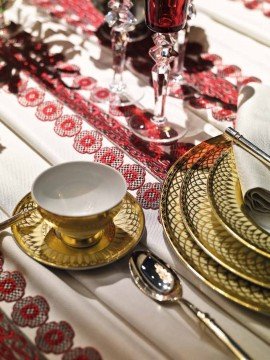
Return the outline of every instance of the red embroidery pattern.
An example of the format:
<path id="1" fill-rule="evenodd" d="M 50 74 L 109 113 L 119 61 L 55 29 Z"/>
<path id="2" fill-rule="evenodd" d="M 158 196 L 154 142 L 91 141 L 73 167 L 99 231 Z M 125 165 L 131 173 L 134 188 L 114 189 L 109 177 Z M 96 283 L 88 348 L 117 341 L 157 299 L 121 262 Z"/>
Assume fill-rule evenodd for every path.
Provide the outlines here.
<path id="1" fill-rule="evenodd" d="M 37 346 L 41 351 L 45 353 L 49 353 L 60 354 L 65 352 L 71 348 L 73 343 L 74 332 L 70 325 L 66 321 L 62 321 L 58 323 L 53 321 L 54 322 L 49 322 L 45 324 L 38 328 L 35 341 Z"/>
<path id="2" fill-rule="evenodd" d="M 159 203 L 162 185 L 161 183 L 146 183 L 138 190 L 137 195 L 137 199 L 138 201 L 144 208 L 149 209 L 157 210 L 159 207 Z"/>
<path id="3" fill-rule="evenodd" d="M 29 88 L 24 91 L 20 92 L 19 91 L 18 99 L 19 103 L 24 106 L 27 106 L 34 107 L 42 103 L 44 99 L 45 95 L 45 92 L 41 90 L 34 88 Z"/>
<path id="4" fill-rule="evenodd" d="M 72 115 L 65 115 L 56 120 L 54 128 L 55 133 L 62 137 L 72 137 L 79 133 L 81 131 L 82 125 L 82 119 L 80 116 Z"/>
<path id="5" fill-rule="evenodd" d="M 104 147 L 99 150 L 99 151 L 95 153 L 94 160 L 97 162 L 105 164 L 117 169 L 122 166 L 124 159 L 124 155 L 122 151 L 115 147 Z"/>
<path id="6" fill-rule="evenodd" d="M 99 87 L 95 87 L 91 93 L 90 96 L 90 100 L 94 102 L 101 103 L 105 102 L 109 99 L 110 95 L 110 93 L 108 89 L 107 88 Z"/>
<path id="7" fill-rule="evenodd" d="M 12 302 L 20 299 L 24 294 L 26 283 L 21 273 L 17 271 L 11 272 L 7 271 L 3 271 L 0 275 L 0 301 Z"/>
<path id="8" fill-rule="evenodd" d="M 16 324 L 22 327 L 26 327 L 27 326 L 31 328 L 35 327 L 40 326 L 46 322 L 48 318 L 49 306 L 47 302 L 43 297 L 39 296 L 33 297 L 30 296 L 23 298 L 16 302 L 13 309 L 11 316 L 15 324 Z"/>
<path id="9" fill-rule="evenodd" d="M 75 348 L 69 351 L 63 356 L 62 360 L 101 360 L 101 357 L 98 351 L 92 347 L 88 347 L 83 349 L 81 348 Z"/>
<path id="10" fill-rule="evenodd" d="M 0 355 L 1 359 L 12 360 L 19 359 L 23 359 L 27 360 L 29 359 L 34 360 L 38 360 L 42 358 L 41 355 L 35 346 L 29 340 L 8 318 L 0 309 Z"/>
<path id="11" fill-rule="evenodd" d="M 34 346 L 20 331 L 15 325 L 23 327 L 37 328 L 35 342 L 38 349 L 44 353 L 66 354 L 66 359 L 83 359 L 83 356 L 93 355 L 93 359 L 102 360 L 101 356 L 98 351 L 90 347 L 82 348 L 75 348 L 71 350 L 75 334 L 71 326 L 66 321 L 54 322 L 47 322 L 49 313 L 49 306 L 45 298 L 41 296 L 29 296 L 22 298 L 25 292 L 26 282 L 22 274 L 17 271 L 12 272 L 6 271 L 0 272 L 0 301 L 15 302 L 11 313 L 12 323 L 0 309 L 0 349 L 1 359 L 13 359 L 17 358 L 39 360 L 40 355 Z M 1 264 L 3 264 L 3 256 L 1 255 Z"/>
<path id="12" fill-rule="evenodd" d="M 258 10 L 262 11 L 265 16 L 270 17 L 270 1 L 268 0 L 241 0 L 246 8 L 250 9 L 251 10 Z"/>
<path id="13" fill-rule="evenodd" d="M 234 65 L 226 65 L 222 64 L 222 59 L 219 55 L 213 54 L 198 54 L 198 64 L 205 62 L 204 66 L 211 63 L 211 70 L 197 71 L 192 66 L 187 67 L 189 71 L 184 74 L 185 80 L 194 87 L 196 91 L 194 95 L 188 95 L 190 106 L 197 109 L 210 109 L 212 114 L 213 118 L 219 121 L 229 121 L 234 122 L 236 118 L 237 100 L 240 88 L 250 82 L 261 82 L 261 80 L 255 77 L 249 76 L 243 76 L 241 69 Z M 178 94 L 171 94 L 176 96 Z"/>
<path id="14" fill-rule="evenodd" d="M 36 117 L 42 121 L 53 121 L 59 118 L 62 114 L 63 107 L 59 102 L 47 101 L 39 105 L 36 112 Z"/>
<path id="15" fill-rule="evenodd" d="M 144 184 L 146 172 L 145 171 L 141 166 L 134 164 L 129 164 L 122 166 L 119 170 L 119 171 L 124 177 L 127 183 L 128 189 L 129 190 L 134 190 L 138 189 Z"/>
<path id="16" fill-rule="evenodd" d="M 97 80 L 91 77 L 82 76 L 78 76 L 74 78 L 73 83 L 73 87 L 77 87 L 78 89 L 85 90 L 90 90 L 96 85 L 97 81 Z"/>
<path id="17" fill-rule="evenodd" d="M 103 14 L 98 11 L 91 1 L 69 0 L 60 0 L 56 3 L 51 0 L 31 0 L 31 4 L 38 6 L 50 13 L 53 16 L 57 18 L 66 21 L 70 25 L 75 27 L 79 27 L 84 33 L 90 34 L 102 24 L 104 20 Z"/>
<path id="18" fill-rule="evenodd" d="M 94 153 L 101 148 L 102 144 L 102 137 L 98 132 L 94 131 L 88 131 L 87 130 L 80 132 L 74 139 L 74 148 L 79 152 L 84 154 L 86 153 L 90 154 Z"/>

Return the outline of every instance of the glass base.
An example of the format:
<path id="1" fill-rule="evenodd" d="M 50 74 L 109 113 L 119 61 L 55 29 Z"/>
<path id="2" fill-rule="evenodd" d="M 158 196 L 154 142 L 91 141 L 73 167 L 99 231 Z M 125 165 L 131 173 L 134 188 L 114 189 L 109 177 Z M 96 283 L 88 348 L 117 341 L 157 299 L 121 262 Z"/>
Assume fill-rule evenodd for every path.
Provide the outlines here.
<path id="1" fill-rule="evenodd" d="M 136 104 L 143 98 L 144 94 L 143 89 L 139 87 L 135 84 L 130 88 L 126 86 L 118 87 L 116 85 L 110 84 L 111 79 L 107 81 L 106 80 L 99 82 L 97 87 L 95 87 L 92 91 L 90 99 L 95 103 L 104 104 L 108 104 L 113 107 L 125 107 Z"/>
<path id="2" fill-rule="evenodd" d="M 145 141 L 161 144 L 169 144 L 175 142 L 186 135 L 187 130 L 179 125 L 167 121 L 161 124 L 158 124 L 152 121 L 153 115 L 152 113 L 146 111 L 142 111 L 142 112 L 132 116 L 131 117 L 128 122 L 129 127 L 133 134 Z"/>
<path id="3" fill-rule="evenodd" d="M 144 94 L 143 90 L 141 89 L 139 93 L 136 94 L 136 90 L 135 92 L 131 92 L 127 89 L 126 89 L 121 92 L 112 92 L 111 90 L 110 97 L 110 103 L 114 106 L 119 107 L 123 107 L 133 105 L 137 103 L 143 98 Z"/>

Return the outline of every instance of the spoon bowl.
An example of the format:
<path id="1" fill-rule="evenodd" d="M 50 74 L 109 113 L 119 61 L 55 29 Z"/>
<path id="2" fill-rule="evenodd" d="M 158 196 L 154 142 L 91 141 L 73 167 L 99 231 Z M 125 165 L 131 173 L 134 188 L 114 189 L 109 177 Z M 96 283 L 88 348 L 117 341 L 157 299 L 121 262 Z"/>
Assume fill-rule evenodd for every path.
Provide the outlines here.
<path id="1" fill-rule="evenodd" d="M 178 301 L 182 296 L 182 287 L 178 278 L 172 269 L 164 262 L 148 252 L 140 251 L 135 251 L 130 259 L 129 264 L 130 271 L 132 275 L 133 280 L 142 292 L 154 300 L 161 302 L 171 302 Z"/>

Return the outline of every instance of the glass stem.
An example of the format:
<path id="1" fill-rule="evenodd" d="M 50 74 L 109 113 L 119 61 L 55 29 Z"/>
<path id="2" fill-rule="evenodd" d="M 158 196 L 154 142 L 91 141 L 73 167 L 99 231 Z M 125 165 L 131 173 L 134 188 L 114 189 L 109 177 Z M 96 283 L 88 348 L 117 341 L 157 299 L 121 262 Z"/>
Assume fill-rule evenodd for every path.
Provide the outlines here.
<path id="1" fill-rule="evenodd" d="M 153 121 L 156 123 L 161 124 L 165 122 L 166 121 L 165 114 L 165 107 L 167 95 L 168 85 L 169 70 L 169 66 L 166 65 L 160 66 L 156 64 L 152 69 L 152 77 L 154 92 L 155 101 L 154 114 Z"/>
<path id="2" fill-rule="evenodd" d="M 187 30 L 188 24 L 185 29 L 181 30 L 178 34 L 178 38 L 175 46 L 175 50 L 178 52 L 178 56 L 176 56 L 173 64 L 172 75 L 173 79 L 175 76 L 176 78 L 183 75 L 182 74 L 184 69 L 184 61 L 186 49 L 188 29 Z"/>
<path id="3" fill-rule="evenodd" d="M 164 124 L 166 121 L 165 112 L 165 108 L 168 90 L 169 77 L 171 69 L 170 64 L 174 59 L 175 55 L 177 54 L 174 50 L 175 38 L 175 34 L 167 34 L 165 37 L 162 33 L 158 33 L 153 36 L 155 46 L 149 50 L 150 56 L 154 59 L 156 63 L 152 69 L 152 78 L 154 93 L 155 100 L 154 115 L 152 121 L 158 125 Z"/>
<path id="4" fill-rule="evenodd" d="M 114 71 L 113 80 L 110 85 L 110 89 L 112 92 L 116 92 L 120 93 L 124 90 L 126 86 L 123 82 L 123 73 L 125 65 L 127 45 L 129 40 L 129 36 L 127 32 L 123 32 L 117 31 L 112 28 L 111 33 L 112 48 L 113 56 L 113 66 L 112 66 Z"/>

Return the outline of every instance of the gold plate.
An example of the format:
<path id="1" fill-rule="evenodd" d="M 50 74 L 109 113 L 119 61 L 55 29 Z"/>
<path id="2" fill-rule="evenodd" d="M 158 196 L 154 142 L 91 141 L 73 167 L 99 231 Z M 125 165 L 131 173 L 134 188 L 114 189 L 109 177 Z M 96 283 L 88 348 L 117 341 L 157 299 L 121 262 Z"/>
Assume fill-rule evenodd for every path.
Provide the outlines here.
<path id="1" fill-rule="evenodd" d="M 57 236 L 51 226 L 46 223 L 37 210 L 28 217 L 18 223 L 11 228 L 17 243 L 22 250 L 28 255 L 34 259 L 44 264 L 57 268 L 72 270 L 85 270 L 100 267 L 111 263 L 123 257 L 137 245 L 141 238 L 144 228 L 144 214 L 142 208 L 131 194 L 127 193 L 123 201 L 122 207 L 120 211 L 110 224 L 104 230 L 101 240 L 94 246 L 82 249 L 74 248 L 64 244 Z M 19 202 L 14 211 L 14 215 L 18 212 L 32 209 L 36 206 L 29 193 Z"/>
<path id="2" fill-rule="evenodd" d="M 239 241 L 254 251 L 270 259 L 270 235 L 249 218 L 247 216 L 244 211 L 242 195 L 232 149 L 221 156 L 214 165 L 210 172 L 208 180 L 208 196 L 216 216 L 222 225 Z"/>
<path id="3" fill-rule="evenodd" d="M 253 251 L 238 241 L 228 232 L 224 228 L 216 218 L 213 212 L 208 198 L 207 189 L 207 180 L 209 175 L 209 171 L 217 159 L 218 153 L 215 151 L 210 151 L 195 164 L 191 168 L 187 173 L 183 181 L 180 194 L 180 204 L 183 221 L 192 237 L 201 248 L 205 252 L 224 267 L 243 278 L 252 282 L 258 285 L 270 288 L 270 261 L 266 258 Z"/>
<path id="4" fill-rule="evenodd" d="M 180 194 L 181 184 L 188 169 L 203 155 L 209 150 L 215 149 L 219 152 L 228 147 L 230 143 L 226 142 L 221 135 L 197 146 L 192 149 L 175 163 L 170 170 L 164 183 L 161 198 L 161 218 L 163 226 L 167 239 L 179 258 L 192 272 L 196 276 L 211 288 L 227 298 L 250 309 L 268 314 L 270 314 L 270 290 L 253 284 L 239 277 L 223 267 L 206 254 L 196 243 L 187 231 L 183 222 L 180 212 Z"/>

